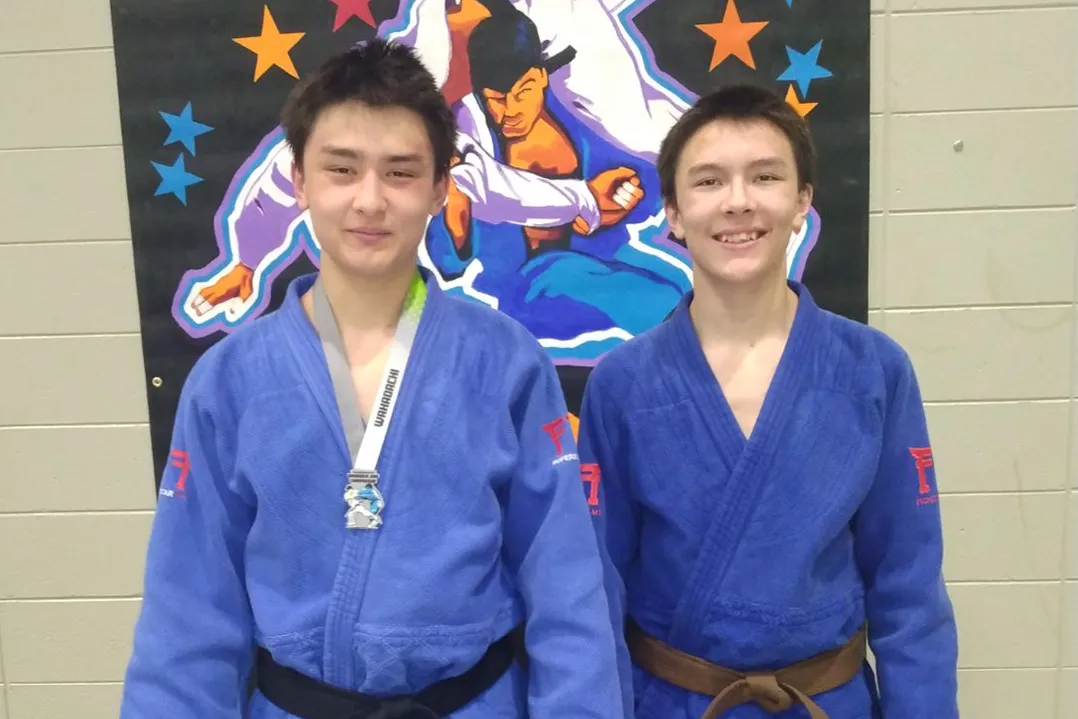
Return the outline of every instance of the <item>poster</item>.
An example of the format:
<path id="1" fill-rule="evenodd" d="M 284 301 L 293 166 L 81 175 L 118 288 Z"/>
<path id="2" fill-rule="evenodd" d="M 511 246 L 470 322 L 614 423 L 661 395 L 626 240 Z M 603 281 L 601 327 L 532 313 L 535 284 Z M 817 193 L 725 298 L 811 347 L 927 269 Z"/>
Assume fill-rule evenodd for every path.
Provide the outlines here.
<path id="1" fill-rule="evenodd" d="M 869 147 L 869 6 L 862 0 L 303 0 L 112 0 L 114 43 L 155 469 L 158 479 L 166 466 L 175 408 L 185 377 L 201 353 L 242 325 L 277 307 L 289 280 L 318 267 L 319 245 L 291 196 L 290 153 L 277 124 L 282 103 L 299 77 L 315 69 L 327 56 L 377 35 L 414 45 L 439 79 L 462 124 L 462 140 L 502 167 L 484 176 L 457 179 L 492 197 L 486 212 L 503 223 L 477 223 L 470 237 L 456 236 L 441 216 L 432 220 L 419 257 L 446 290 L 496 307 L 523 321 L 548 350 L 559 370 L 570 411 L 576 414 L 589 368 L 610 348 L 662 320 L 691 284 L 689 258 L 666 228 L 654 165 L 660 140 L 671 124 L 701 94 L 733 82 L 750 81 L 772 87 L 809 120 L 821 156 L 814 204 L 804 231 L 791 239 L 787 257 L 790 276 L 805 281 L 821 306 L 860 321 L 867 319 Z M 547 73 L 541 109 L 566 139 L 560 151 L 599 204 L 625 181 L 638 181 L 645 194 L 631 211 L 561 227 L 568 250 L 545 254 L 535 252 L 535 194 L 516 196 L 494 182 L 499 175 L 522 172 L 498 152 L 508 124 L 496 122 L 466 73 L 454 72 L 454 52 L 467 53 L 466 34 L 496 16 L 527 29 L 528 42 L 491 41 L 473 59 L 478 81 L 509 94 L 536 63 Z M 559 170 L 555 162 L 529 179 L 540 184 Z"/>

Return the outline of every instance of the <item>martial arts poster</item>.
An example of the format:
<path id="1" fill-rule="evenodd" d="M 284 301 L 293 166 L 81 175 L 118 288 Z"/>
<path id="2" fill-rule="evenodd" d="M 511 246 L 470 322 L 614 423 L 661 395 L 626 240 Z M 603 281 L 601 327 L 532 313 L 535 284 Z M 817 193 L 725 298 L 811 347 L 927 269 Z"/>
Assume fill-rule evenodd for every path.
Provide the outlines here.
<path id="1" fill-rule="evenodd" d="M 175 408 L 184 379 L 201 353 L 228 334 L 278 306 L 289 280 L 318 266 L 319 243 L 291 195 L 291 153 L 277 124 L 282 103 L 299 77 L 314 70 L 327 56 L 377 35 L 414 45 L 438 79 L 462 126 L 461 152 L 476 153 L 453 181 L 475 199 L 470 237 L 460 237 L 440 215 L 431 221 L 419 258 L 448 292 L 496 307 L 523 322 L 550 353 L 559 370 L 570 411 L 576 416 L 586 375 L 605 351 L 662 320 L 691 285 L 689 258 L 666 228 L 654 163 L 661 139 L 672 123 L 700 94 L 733 82 L 751 81 L 772 87 L 809 120 L 820 151 L 820 170 L 813 210 L 802 234 L 791 238 L 787 257 L 790 276 L 804 280 L 821 306 L 861 321 L 866 320 L 869 156 L 869 3 L 862 0 L 239 0 L 112 0 L 113 30 L 156 477 L 166 467 Z M 579 216 L 561 227 L 534 220 L 556 214 L 541 206 L 548 182 L 568 167 L 605 212 L 599 222 Z M 542 158 L 526 170 L 516 166 L 504 143 L 515 126 L 558 128 L 556 143 L 536 136 L 528 158 Z M 644 196 L 626 212 L 612 202 L 622 184 L 636 180 Z M 502 23 L 469 58 L 467 36 L 485 22 Z M 545 251 L 535 238 L 553 232 L 563 239 Z M 482 90 L 493 90 L 502 106 L 496 119 Z"/>

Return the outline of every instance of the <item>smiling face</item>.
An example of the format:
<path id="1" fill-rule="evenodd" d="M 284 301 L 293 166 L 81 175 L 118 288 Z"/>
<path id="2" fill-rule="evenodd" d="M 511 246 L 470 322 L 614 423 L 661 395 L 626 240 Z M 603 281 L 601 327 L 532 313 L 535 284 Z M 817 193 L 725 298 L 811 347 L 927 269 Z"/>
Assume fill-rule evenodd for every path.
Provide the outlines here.
<path id="1" fill-rule="evenodd" d="M 409 272 L 415 267 L 418 248 L 430 217 L 439 211 L 446 201 L 446 176 L 436 179 L 434 150 L 421 116 L 403 106 L 373 107 L 357 102 L 347 102 L 324 108 L 313 125 L 306 144 L 301 167 L 295 167 L 292 175 L 299 208 L 309 211 L 313 229 L 322 250 L 322 263 L 332 262 L 341 273 L 357 277 L 378 277 L 398 271 Z"/>
<path id="2" fill-rule="evenodd" d="M 791 142 L 779 128 L 764 119 L 717 119 L 705 124 L 686 142 L 678 160 L 674 179 L 676 202 L 667 202 L 666 213 L 675 236 L 685 241 L 696 271 L 719 283 L 745 283 L 769 279 L 785 283 L 785 253 L 791 234 L 800 230 L 812 201 L 811 185 L 799 186 L 798 171 Z"/>

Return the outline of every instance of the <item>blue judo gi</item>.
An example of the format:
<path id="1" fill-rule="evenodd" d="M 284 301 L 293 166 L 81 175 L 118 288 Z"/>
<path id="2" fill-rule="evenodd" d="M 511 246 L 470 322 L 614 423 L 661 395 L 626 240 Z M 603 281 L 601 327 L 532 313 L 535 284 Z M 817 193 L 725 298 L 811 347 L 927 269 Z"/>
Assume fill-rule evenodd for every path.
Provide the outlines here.
<path id="1" fill-rule="evenodd" d="M 186 458 L 182 477 L 176 461 L 164 476 L 147 557 L 144 595 L 123 694 L 121 719 L 237 719 L 242 716 L 252 652 L 257 645 L 269 650 L 277 662 L 337 687 L 381 696 L 414 692 L 471 668 L 495 640 L 524 623 L 530 675 L 516 663 L 484 694 L 452 717 L 456 719 L 607 719 L 624 717 L 615 663 L 620 638 L 612 628 L 598 545 L 581 488 L 579 463 L 558 378 L 545 352 L 520 324 L 488 307 L 446 296 L 424 269 L 428 295 L 378 465 L 385 523 L 376 530 L 347 529 L 342 494 L 352 462 L 323 348 L 299 300 L 315 279 L 309 275 L 293 281 L 281 308 L 234 333 L 205 352 L 186 381 L 177 411 L 172 452 Z M 256 691 L 248 707 L 250 719 L 279 719 L 288 716 Z"/>
<path id="2" fill-rule="evenodd" d="M 943 578 L 941 522 L 931 450 L 917 378 L 907 354 L 883 333 L 820 309 L 804 286 L 790 282 L 799 299 L 790 336 L 752 433 L 745 438 L 709 366 L 687 310 L 694 294 L 689 293 L 666 322 L 609 352 L 589 376 L 581 418 L 580 453 L 596 525 L 616 569 L 609 578 L 618 611 L 668 646 L 738 672 L 773 671 L 844 645 L 866 621 L 879 681 L 867 665 L 855 680 L 814 698 L 831 719 L 955 719 L 958 715 L 956 696 L 957 643 L 955 621 Z M 713 698 L 681 689 L 630 663 L 621 655 L 626 694 L 639 719 L 700 719 Z M 723 719 L 773 719 L 758 705 L 748 702 L 722 714 Z M 808 717 L 804 708 L 796 706 L 777 715 L 781 719 Z"/>

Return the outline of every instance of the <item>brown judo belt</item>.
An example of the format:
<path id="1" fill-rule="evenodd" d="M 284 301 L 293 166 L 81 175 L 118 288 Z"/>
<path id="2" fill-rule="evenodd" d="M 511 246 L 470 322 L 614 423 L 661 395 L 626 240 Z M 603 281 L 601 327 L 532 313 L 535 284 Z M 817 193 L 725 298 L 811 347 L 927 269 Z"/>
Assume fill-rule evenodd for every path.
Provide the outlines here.
<path id="1" fill-rule="evenodd" d="M 752 701 L 773 715 L 786 710 L 799 703 L 807 709 L 812 719 L 829 719 L 828 715 L 810 697 L 837 688 L 853 680 L 861 671 L 867 652 L 867 640 L 864 628 L 857 632 L 846 645 L 776 671 L 743 673 L 725 668 L 673 648 L 646 634 L 634 623 L 630 621 L 627 631 L 628 648 L 634 662 L 653 675 L 683 689 L 714 698 L 701 719 L 714 719 L 730 709 Z"/>

